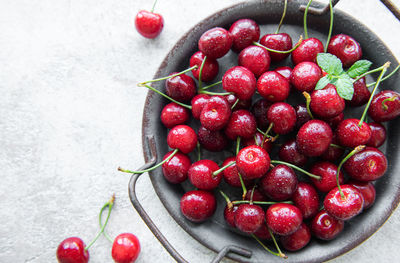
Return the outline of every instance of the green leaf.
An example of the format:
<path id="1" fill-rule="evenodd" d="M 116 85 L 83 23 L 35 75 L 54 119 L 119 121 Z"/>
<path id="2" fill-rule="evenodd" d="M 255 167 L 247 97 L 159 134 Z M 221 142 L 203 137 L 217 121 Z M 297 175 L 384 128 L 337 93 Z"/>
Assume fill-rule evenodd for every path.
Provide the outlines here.
<path id="1" fill-rule="evenodd" d="M 325 76 L 318 81 L 316 85 L 315 90 L 320 90 L 324 88 L 326 88 L 324 87 L 330 83 L 330 81 L 328 77 L 330 75 L 327 75 Z"/>
<path id="2" fill-rule="evenodd" d="M 337 76 L 341 74 L 343 71 L 342 64 L 340 60 L 340 59 L 333 55 L 328 53 L 319 53 L 317 56 L 317 62 L 320 67 L 326 72 L 329 74 Z"/>
<path id="3" fill-rule="evenodd" d="M 358 60 L 353 64 L 347 72 L 347 73 L 350 77 L 354 79 L 363 74 L 367 72 L 372 64 L 373 63 L 367 60 Z"/>
<path id="4" fill-rule="evenodd" d="M 345 73 L 340 75 L 336 83 L 336 89 L 339 96 L 346 100 L 351 100 L 353 96 L 354 92 L 354 89 L 352 79 Z"/>

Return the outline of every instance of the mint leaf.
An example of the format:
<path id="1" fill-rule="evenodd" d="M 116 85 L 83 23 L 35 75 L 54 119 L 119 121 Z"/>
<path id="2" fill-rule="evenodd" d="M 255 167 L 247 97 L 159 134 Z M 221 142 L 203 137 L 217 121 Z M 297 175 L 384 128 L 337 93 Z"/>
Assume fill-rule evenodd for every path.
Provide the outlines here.
<path id="1" fill-rule="evenodd" d="M 326 88 L 324 87 L 330 83 L 330 81 L 328 77 L 330 75 L 327 75 L 325 76 L 318 81 L 316 85 L 315 90 L 320 90 L 324 88 Z"/>
<path id="2" fill-rule="evenodd" d="M 351 100 L 352 98 L 354 93 L 354 89 L 352 79 L 345 73 L 344 73 L 340 75 L 336 83 L 336 89 L 339 96 L 346 100 Z"/>
<path id="3" fill-rule="evenodd" d="M 341 74 L 343 71 L 342 64 L 340 60 L 340 59 L 333 55 L 328 53 L 319 53 L 317 56 L 317 62 L 320 67 L 326 72 L 329 74 L 337 76 Z"/>
<path id="4" fill-rule="evenodd" d="M 367 60 L 358 60 L 353 64 L 347 72 L 347 73 L 350 77 L 354 79 L 363 74 L 367 72 L 372 64 L 373 63 Z"/>

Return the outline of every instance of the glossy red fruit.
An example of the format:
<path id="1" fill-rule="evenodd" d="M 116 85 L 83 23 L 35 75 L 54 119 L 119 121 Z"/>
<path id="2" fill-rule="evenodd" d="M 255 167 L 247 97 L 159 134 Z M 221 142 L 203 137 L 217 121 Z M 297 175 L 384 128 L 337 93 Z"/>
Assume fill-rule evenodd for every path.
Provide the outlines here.
<path id="1" fill-rule="evenodd" d="M 340 123 L 344 120 L 344 114 L 342 111 L 340 114 L 334 117 L 326 119 L 324 119 L 325 123 L 326 121 L 330 127 L 334 130 L 335 130 Z"/>
<path id="2" fill-rule="evenodd" d="M 229 32 L 223 28 L 219 27 L 215 27 L 205 32 L 200 38 L 198 42 L 198 49 L 202 52 L 208 57 L 215 59 L 219 58 L 227 54 L 230 49 L 232 45 L 232 38 Z"/>
<path id="3" fill-rule="evenodd" d="M 234 187 L 241 187 L 241 184 L 238 171 L 235 163 L 222 171 L 223 177 L 226 183 Z M 235 161 L 237 159 L 236 158 L 232 156 L 225 159 L 221 167 L 223 167 Z M 244 182 L 245 185 L 248 186 L 252 183 L 252 180 L 249 180 L 245 178 L 242 178 Z"/>
<path id="4" fill-rule="evenodd" d="M 128 233 L 122 233 L 117 236 L 114 240 L 111 253 L 113 260 L 117 263 L 131 263 L 135 262 L 138 257 L 140 253 L 141 248 L 140 243 L 138 239 L 134 234 Z"/>
<path id="5" fill-rule="evenodd" d="M 354 107 L 361 106 L 367 103 L 371 95 L 371 93 L 366 85 L 366 82 L 365 77 L 362 78 L 353 83 L 354 91 L 352 99 L 350 101 L 346 101 L 347 104 Z"/>
<path id="6" fill-rule="evenodd" d="M 163 28 L 164 22 L 163 17 L 159 14 L 158 14 L 144 10 L 140 10 L 137 14 L 135 18 L 135 26 L 138 32 L 144 37 L 152 39 L 158 36 L 161 32 Z"/>
<path id="7" fill-rule="evenodd" d="M 288 34 L 284 33 L 280 33 L 276 34 L 267 34 L 263 36 L 260 40 L 260 44 L 261 44 L 271 49 L 282 51 L 286 51 L 292 49 L 292 40 L 290 36 Z M 288 57 L 291 53 L 282 53 L 270 52 L 271 60 L 274 62 L 278 62 L 283 60 Z"/>
<path id="8" fill-rule="evenodd" d="M 308 112 L 305 104 L 295 105 L 296 117 L 296 126 L 295 124 L 296 129 L 298 129 L 304 124 L 312 119 Z"/>
<path id="9" fill-rule="evenodd" d="M 301 249 L 306 246 L 309 242 L 311 238 L 311 232 L 308 226 L 304 223 L 302 223 L 298 229 L 297 231 L 292 234 L 287 236 L 283 236 L 280 240 L 281 243 L 284 248 L 289 251 L 296 251 Z"/>
<path id="10" fill-rule="evenodd" d="M 298 133 L 296 138 L 297 148 L 301 153 L 307 156 L 313 157 L 322 155 L 328 148 L 331 143 L 333 134 L 331 128 L 327 123 L 320 120 L 311 120 L 304 124 L 300 129 Z"/>
<path id="11" fill-rule="evenodd" d="M 245 67 L 251 71 L 257 78 L 269 69 L 271 60 L 268 51 L 263 48 L 256 46 L 248 46 L 240 52 L 238 59 L 238 63 L 240 67 L 241 66 Z"/>
<path id="12" fill-rule="evenodd" d="M 214 161 L 205 159 L 196 162 L 192 164 L 188 171 L 188 177 L 191 183 L 196 187 L 201 190 L 211 190 L 216 188 L 220 183 L 222 179 L 222 174 L 213 175 L 213 171 L 214 172 L 220 168 Z"/>
<path id="13" fill-rule="evenodd" d="M 264 240 L 271 240 L 272 238 L 268 229 L 267 225 L 264 222 L 259 229 L 255 232 L 254 231 L 254 235 L 258 237 L 259 239 Z"/>
<path id="14" fill-rule="evenodd" d="M 224 218 L 225 220 L 230 226 L 235 228 L 236 227 L 234 219 L 235 214 L 238 208 L 238 206 L 234 206 L 230 207 L 227 205 L 226 204 L 224 211 Z"/>
<path id="15" fill-rule="evenodd" d="M 274 123 L 272 129 L 275 133 L 280 134 L 286 134 L 290 132 L 294 129 L 296 122 L 296 113 L 293 107 L 289 104 L 282 102 L 278 102 L 276 103 L 272 104 L 267 113 L 267 118 L 270 123 Z"/>
<path id="16" fill-rule="evenodd" d="M 362 58 L 362 50 L 360 44 L 353 38 L 347 35 L 343 34 L 339 34 L 332 37 L 328 45 L 327 52 L 334 55 L 340 59 L 344 67 L 349 67 Z"/>
<path id="17" fill-rule="evenodd" d="M 371 147 L 367 147 L 362 151 L 355 154 L 346 161 L 343 166 L 347 174 L 351 177 L 356 180 L 365 182 L 377 180 L 384 175 L 387 169 L 387 160 L 384 154 L 379 150 L 375 148 Z"/>
<path id="18" fill-rule="evenodd" d="M 252 98 L 251 98 L 248 100 L 242 100 L 238 99 L 236 95 L 232 94 L 231 94 L 223 96 L 227 99 L 227 100 L 230 105 L 232 110 L 246 109 L 250 109 L 250 108 L 252 104 Z"/>
<path id="19" fill-rule="evenodd" d="M 329 162 L 324 161 L 322 162 L 318 162 L 313 165 L 310 170 L 310 173 L 314 174 L 321 177 L 321 179 L 319 179 L 311 178 L 311 180 L 317 189 L 322 192 L 328 192 L 337 186 L 336 179 L 337 171 L 338 167 L 334 164 Z M 342 184 L 344 181 L 344 177 L 342 172 L 340 170 L 339 177 L 339 184 Z"/>
<path id="20" fill-rule="evenodd" d="M 278 102 L 283 101 L 287 99 L 289 95 L 290 89 L 289 81 L 285 77 L 278 73 L 274 71 L 267 71 L 258 79 L 257 84 L 257 90 L 260 95 L 267 100 L 273 102 Z"/>
<path id="21" fill-rule="evenodd" d="M 246 139 L 242 139 L 241 144 L 245 147 L 253 145 L 255 145 L 259 146 L 263 148 L 269 153 L 270 153 L 273 146 L 273 144 L 272 140 L 268 137 L 264 137 L 264 135 L 259 132 L 255 132 L 257 133 L 252 137 Z"/>
<path id="22" fill-rule="evenodd" d="M 333 138 L 332 143 L 325 152 L 321 155 L 321 158 L 325 161 L 336 162 L 337 160 L 341 160 L 343 155 L 345 151 L 346 150 L 338 145 L 339 143 L 337 139 L 335 138 L 338 137 L 334 134 Z M 332 144 L 334 144 L 336 145 L 332 145 Z"/>
<path id="23" fill-rule="evenodd" d="M 274 204 L 269 207 L 266 213 L 266 221 L 267 225 L 273 233 L 280 235 L 285 236 L 292 234 L 299 228 L 303 220 L 301 211 L 294 205 L 282 203 L 277 203 L 279 204 Z"/>
<path id="24" fill-rule="evenodd" d="M 368 124 L 371 129 L 371 137 L 367 144 L 367 146 L 369 146 L 377 148 L 383 145 L 386 139 L 386 129 L 382 124 L 373 122 L 374 123 L 368 123 Z"/>
<path id="25" fill-rule="evenodd" d="M 344 227 L 344 222 L 340 220 L 338 220 L 329 215 L 325 210 L 322 210 L 312 219 L 311 224 L 311 230 L 314 236 L 320 239 L 325 240 L 331 240 L 335 238 L 339 233 L 341 233 Z"/>
<path id="26" fill-rule="evenodd" d="M 167 104 L 163 109 L 161 113 L 161 121 L 164 125 L 164 126 L 168 128 L 172 128 L 177 125 L 183 124 L 187 122 L 189 118 L 189 110 L 182 106 L 172 102 L 172 103 Z"/>
<path id="27" fill-rule="evenodd" d="M 345 107 L 345 102 L 343 98 L 339 96 L 334 85 L 328 84 L 324 89 L 318 90 L 314 90 L 311 94 L 311 100 L 310 107 L 313 113 L 317 116 L 324 119 L 332 118 L 342 113 Z"/>
<path id="28" fill-rule="evenodd" d="M 366 209 L 370 207 L 374 204 L 376 196 L 376 191 L 374 185 L 371 183 L 373 182 L 362 182 L 353 180 L 347 183 L 360 191 L 362 195 L 364 200 L 364 204 L 363 209 Z"/>
<path id="29" fill-rule="evenodd" d="M 269 124 L 269 122 L 267 118 L 267 113 L 269 109 L 269 108 L 272 104 L 272 103 L 264 99 L 260 99 L 254 103 L 251 109 L 251 111 L 255 117 L 256 119 L 257 125 L 260 129 L 265 130 L 268 128 Z"/>
<path id="30" fill-rule="evenodd" d="M 197 144 L 197 136 L 194 130 L 190 127 L 186 125 L 177 125 L 169 131 L 167 138 L 167 143 L 170 148 L 174 149 L 178 149 L 183 153 L 187 154 L 193 151 L 195 148 Z"/>
<path id="31" fill-rule="evenodd" d="M 211 97 L 212 96 L 210 96 L 206 94 L 199 94 L 194 97 L 193 97 L 191 101 L 192 109 L 192 114 L 195 119 L 200 119 L 201 112 L 203 108 Z"/>
<path id="32" fill-rule="evenodd" d="M 307 219 L 312 217 L 316 215 L 319 210 L 319 199 L 318 194 L 315 188 L 310 184 L 303 182 L 299 182 L 297 186 L 297 188 L 292 197 L 295 206 L 299 208 L 302 213 L 304 219 Z"/>
<path id="33" fill-rule="evenodd" d="M 280 74 L 286 78 L 288 80 L 290 80 L 291 72 L 292 72 L 292 68 L 291 68 L 287 66 L 281 66 L 283 67 L 279 67 L 274 70 L 276 72 Z"/>
<path id="34" fill-rule="evenodd" d="M 268 173 L 261 179 L 260 184 L 262 190 L 265 195 L 271 199 L 278 201 L 282 201 L 291 198 L 295 191 L 296 191 L 298 182 L 297 177 L 293 169 L 285 165 L 279 164 L 272 169 L 268 171 Z"/>
<path id="35" fill-rule="evenodd" d="M 254 146 L 249 146 L 244 148 L 240 150 L 236 157 L 236 162 L 237 168 L 239 172 L 243 177 L 243 178 L 252 179 L 260 178 L 268 171 L 270 163 L 270 158 L 267 152 L 262 148 L 258 146 L 252 145 Z"/>
<path id="36" fill-rule="evenodd" d="M 166 94 L 172 98 L 180 102 L 185 102 L 189 101 L 196 95 L 197 91 L 196 84 L 193 79 L 189 76 L 185 74 L 181 74 L 181 75 L 170 78 L 166 80 L 165 84 L 166 90 Z M 178 72 L 174 72 L 169 75 L 173 75 L 177 73 Z"/>
<path id="37" fill-rule="evenodd" d="M 256 79 L 253 73 L 248 69 L 244 67 L 240 66 L 236 66 L 227 70 L 224 75 L 222 79 L 222 88 L 228 92 L 233 92 L 239 99 L 244 100 L 248 100 L 252 97 L 255 92 L 256 88 Z"/>
<path id="38" fill-rule="evenodd" d="M 360 128 L 358 119 L 345 119 L 337 126 L 336 132 L 337 138 L 341 145 L 347 147 L 353 148 L 360 145 L 364 145 L 370 140 L 372 132 L 368 124 L 363 122 Z"/>
<path id="39" fill-rule="evenodd" d="M 217 95 L 211 97 L 205 104 L 201 112 L 200 117 L 200 121 L 202 126 L 207 129 L 213 131 L 220 130 L 224 128 L 228 123 L 230 118 L 231 112 L 231 108 L 225 97 Z"/>
<path id="40" fill-rule="evenodd" d="M 181 183 L 187 179 L 188 175 L 188 171 L 192 163 L 191 162 L 188 156 L 179 152 L 177 152 L 170 160 L 162 164 L 162 168 L 163 174 L 166 180 L 172 183 L 176 184 Z M 170 151 L 164 156 L 163 161 L 171 155 L 173 151 Z"/>
<path id="41" fill-rule="evenodd" d="M 279 159 L 286 162 L 293 164 L 297 166 L 303 166 L 305 165 L 307 161 L 307 157 L 298 151 L 297 146 L 296 140 L 295 139 L 291 139 L 284 143 L 281 147 L 279 151 Z"/>
<path id="42" fill-rule="evenodd" d="M 292 62 L 296 65 L 302 62 L 316 62 L 316 58 L 318 53 L 323 53 L 324 49 L 323 45 L 321 41 L 315 38 L 309 38 L 304 40 L 303 40 L 301 44 L 292 52 Z"/>
<path id="43" fill-rule="evenodd" d="M 201 76 L 201 80 L 205 82 L 208 82 L 212 80 L 218 75 L 219 69 L 219 65 L 217 61 L 217 60 L 210 58 L 207 57 L 206 61 L 204 62 Z M 205 56 L 201 51 L 198 51 L 191 56 L 190 61 L 190 67 L 197 65 L 197 68 L 192 70 L 192 73 L 194 77 L 198 80 L 199 80 L 199 75 L 201 66 Z"/>
<path id="44" fill-rule="evenodd" d="M 193 190 L 195 191 L 190 191 L 184 194 L 180 202 L 180 209 L 183 215 L 189 220 L 193 222 L 202 222 L 206 220 L 211 217 L 214 213 L 216 209 L 216 200 L 214 196 L 211 192 L 200 190 Z"/>
<path id="45" fill-rule="evenodd" d="M 260 37 L 260 30 L 259 26 L 254 20 L 250 19 L 240 19 L 233 23 L 229 30 L 229 32 L 231 35 L 233 41 L 232 44 L 232 49 L 237 52 L 239 52 L 245 48 L 249 46 L 254 42 L 258 41 Z"/>
<path id="46" fill-rule="evenodd" d="M 225 129 L 225 133 L 229 139 L 234 140 L 238 137 L 245 138 L 249 138 L 254 137 L 257 127 L 256 121 L 254 117 L 249 111 L 245 110 L 238 110 L 233 112 L 232 112 L 231 116 L 227 125 Z"/>
<path id="47" fill-rule="evenodd" d="M 205 149 L 209 151 L 216 152 L 223 151 L 221 150 L 225 149 L 228 143 L 228 138 L 227 138 L 222 130 L 215 131 L 211 131 L 201 126 L 200 125 L 198 132 L 198 140 L 201 146 Z"/>
<path id="48" fill-rule="evenodd" d="M 260 228 L 264 221 L 265 214 L 263 210 L 260 206 L 256 205 L 248 204 L 241 204 L 238 208 L 235 213 L 234 221 L 237 228 L 243 232 L 250 234 L 254 233 L 256 231 Z"/>
<path id="49" fill-rule="evenodd" d="M 394 91 L 390 90 L 384 90 L 374 96 L 370 106 L 368 110 L 368 115 L 376 122 L 383 122 L 392 120 L 400 116 L 400 94 Z"/>
<path id="50" fill-rule="evenodd" d="M 317 83 L 322 76 L 322 72 L 318 65 L 316 63 L 312 62 L 302 62 L 297 65 L 294 68 L 291 74 L 290 78 L 290 82 L 293 86 L 293 87 L 299 91 L 303 92 L 304 91 L 309 92 L 313 91 Z"/>
<path id="51" fill-rule="evenodd" d="M 80 238 L 76 237 L 69 237 L 62 241 L 59 245 L 56 253 L 57 259 L 59 263 L 87 263 L 89 260 L 89 253 L 85 248 L 85 244 Z"/>
<path id="52" fill-rule="evenodd" d="M 337 187 L 331 190 L 326 196 L 324 200 L 324 208 L 328 214 L 339 220 L 348 220 L 359 214 L 362 210 L 364 205 L 364 200 L 362 195 L 360 191 L 350 185 L 340 185 L 345 198 L 342 198 Z"/>

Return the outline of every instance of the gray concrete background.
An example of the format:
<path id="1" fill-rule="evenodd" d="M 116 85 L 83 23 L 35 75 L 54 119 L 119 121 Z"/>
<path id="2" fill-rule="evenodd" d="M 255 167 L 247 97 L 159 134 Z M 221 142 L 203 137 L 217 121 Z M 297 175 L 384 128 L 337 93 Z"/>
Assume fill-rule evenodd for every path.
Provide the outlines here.
<path id="1" fill-rule="evenodd" d="M 135 30 L 133 20 L 138 9 L 151 9 L 152 1 L 140 0 L 99 1 L 91 0 L 0 0 L 0 165 L 2 172 L 0 187 L 0 262 L 54 262 L 56 248 L 60 241 L 69 236 L 79 236 L 87 243 L 94 237 L 98 229 L 97 218 L 99 209 L 112 193 L 116 193 L 116 204 L 106 231 L 113 237 L 122 232 L 132 232 L 139 237 L 142 247 L 142 252 L 137 262 L 174 262 L 143 223 L 129 202 L 127 188 L 129 176 L 116 171 L 118 166 L 135 169 L 143 163 L 141 147 L 141 119 L 146 90 L 135 86 L 137 82 L 150 79 L 164 57 L 178 39 L 194 25 L 215 11 L 239 2 L 239 0 L 168 1 L 160 0 L 155 10 L 164 16 L 165 26 L 161 36 L 154 40 L 143 39 Z M 148 178 L 145 174 L 139 183 L 138 190 L 144 205 L 165 234 L 189 262 L 207 262 L 215 255 L 195 241 L 176 225 L 157 198 Z M 355 16 L 380 36 L 400 59 L 400 23 L 376 0 L 342 0 L 336 7 Z M 398 209 L 384 226 L 361 246 L 334 261 L 371 262 L 392 262 L 399 258 L 400 213 Z M 106 239 L 102 238 L 90 250 L 91 262 L 111 262 L 110 245 Z"/>

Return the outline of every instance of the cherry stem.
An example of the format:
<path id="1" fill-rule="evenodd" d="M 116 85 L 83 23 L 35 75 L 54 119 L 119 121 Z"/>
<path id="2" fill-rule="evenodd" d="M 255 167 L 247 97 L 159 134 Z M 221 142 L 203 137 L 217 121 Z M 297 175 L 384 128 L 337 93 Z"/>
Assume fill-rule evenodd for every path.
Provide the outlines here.
<path id="1" fill-rule="evenodd" d="M 284 8 L 282 16 L 277 29 L 275 33 L 276 34 L 278 34 L 282 24 L 283 24 L 283 21 L 286 15 L 287 7 L 287 0 L 285 0 L 284 3 Z"/>
<path id="2" fill-rule="evenodd" d="M 293 204 L 293 202 L 291 201 L 282 201 L 278 202 L 272 201 L 252 201 L 253 204 L 264 205 L 271 205 L 281 203 L 289 204 Z M 250 200 L 234 200 L 236 201 L 232 201 L 232 204 L 236 205 L 237 204 L 250 204 Z"/>
<path id="3" fill-rule="evenodd" d="M 177 149 L 175 149 L 168 157 L 159 163 L 147 169 L 138 171 L 132 171 L 123 169 L 119 167 L 118 166 L 118 171 L 125 172 L 125 173 L 138 174 L 142 174 L 153 170 L 165 163 L 169 161 L 179 150 Z"/>
<path id="4" fill-rule="evenodd" d="M 149 11 L 153 13 L 154 10 L 157 2 L 159 0 L 155 0 L 153 4 L 152 9 Z"/>
<path id="5" fill-rule="evenodd" d="M 260 146 L 257 141 L 257 137 L 258 136 L 254 135 L 254 141 L 256 145 L 256 146 Z M 261 146 L 262 148 L 263 143 L 262 141 Z"/>
<path id="6" fill-rule="evenodd" d="M 223 171 L 227 168 L 231 166 L 236 164 L 236 161 L 232 161 L 234 162 L 231 162 L 228 164 L 215 171 L 214 171 L 212 175 L 215 176 L 222 172 Z"/>
<path id="7" fill-rule="evenodd" d="M 105 209 L 109 206 L 109 203 L 106 203 L 101 209 L 99 215 L 99 222 L 100 230 L 103 226 L 102 221 L 102 214 Z M 108 240 L 112 243 L 113 241 L 111 237 L 105 232 L 105 231 L 104 229 L 103 234 L 106 238 Z"/>
<path id="8" fill-rule="evenodd" d="M 111 212 L 115 199 L 115 194 L 113 194 L 110 200 L 101 208 L 99 217 L 100 219 L 100 225 L 101 223 L 101 215 L 103 211 L 107 206 L 108 208 L 108 212 L 104 225 L 102 225 L 100 230 L 97 234 L 96 237 L 83 249 L 86 251 L 93 245 L 104 231 L 105 228 L 108 222 Z M 112 243 L 112 240 L 111 241 Z"/>
<path id="9" fill-rule="evenodd" d="M 197 142 L 197 158 L 199 162 L 201 159 L 201 146 L 199 142 Z"/>
<path id="10" fill-rule="evenodd" d="M 253 202 L 253 197 L 256 186 L 256 184 L 255 184 L 252 189 L 251 191 L 250 198 L 250 203 L 252 206 Z"/>
<path id="11" fill-rule="evenodd" d="M 397 72 L 400 67 L 400 65 L 398 65 L 392 72 L 384 77 L 383 77 L 381 81 L 383 81 L 389 78 Z M 367 85 L 368 88 L 376 84 L 376 82 L 373 82 L 368 84 Z"/>
<path id="12" fill-rule="evenodd" d="M 227 195 L 221 190 L 219 190 L 220 194 L 223 196 L 226 201 L 227 205 L 229 209 L 232 209 L 233 205 L 233 204 Z"/>
<path id="13" fill-rule="evenodd" d="M 240 149 L 241 138 L 239 135 L 236 140 L 236 155 L 237 155 Z"/>
<path id="14" fill-rule="evenodd" d="M 279 246 L 276 240 L 274 235 L 270 229 L 268 227 L 268 230 L 277 250 L 279 254 L 279 256 L 286 259 L 287 257 L 286 255 L 281 252 L 283 251 L 281 251 Z"/>
<path id="15" fill-rule="evenodd" d="M 332 2 L 333 1 L 329 0 L 330 17 L 330 23 L 328 36 L 325 48 L 324 47 L 325 54 L 327 51 L 327 49 L 331 38 L 333 26 L 333 18 L 334 20 L 333 9 Z"/>
<path id="16" fill-rule="evenodd" d="M 381 68 L 381 72 L 374 87 L 372 91 L 368 102 L 365 108 L 359 123 L 358 126 L 361 127 L 363 123 L 366 116 L 374 95 L 380 83 L 383 76 L 387 70 L 387 69 L 390 65 L 390 62 L 386 62 Z"/>
<path id="17" fill-rule="evenodd" d="M 302 93 L 306 100 L 306 108 L 308 113 L 311 118 L 311 119 L 315 119 L 314 118 L 311 111 L 310 106 L 311 98 L 310 94 L 305 91 Z"/>
<path id="18" fill-rule="evenodd" d="M 242 190 L 242 199 L 245 199 L 245 197 L 247 193 L 247 189 L 245 185 L 244 181 L 241 174 L 238 172 L 239 179 L 241 184 Z"/>
<path id="19" fill-rule="evenodd" d="M 303 22 L 304 30 L 305 39 L 308 39 L 307 22 L 307 18 L 308 10 L 312 2 L 312 0 L 310 0 L 307 5 L 304 12 Z"/>
<path id="20" fill-rule="evenodd" d="M 205 56 L 201 64 L 199 72 L 199 80 L 198 78 L 199 90 L 203 89 L 202 88 L 202 78 L 201 80 L 202 72 L 203 68 L 207 58 L 207 56 Z"/>
<path id="21" fill-rule="evenodd" d="M 165 94 L 150 86 L 145 84 L 138 84 L 139 87 L 145 87 L 157 93 L 162 96 L 179 105 L 191 110 L 192 108 L 192 106 L 182 103 L 172 98 Z"/>
<path id="22" fill-rule="evenodd" d="M 240 99 L 236 99 L 235 103 L 231 106 L 232 111 L 237 104 L 238 104 L 239 100 Z"/>
<path id="23" fill-rule="evenodd" d="M 172 78 L 183 74 L 189 71 L 196 69 L 198 66 L 196 65 L 194 66 L 182 71 L 175 74 L 164 77 L 159 78 L 143 82 L 139 83 L 138 86 L 141 86 L 145 84 L 156 82 Z"/>
<path id="24" fill-rule="evenodd" d="M 277 50 L 269 48 L 257 42 L 253 42 L 254 45 L 261 47 L 265 49 L 270 52 L 277 53 L 285 54 L 293 52 L 302 42 L 303 41 L 303 37 L 301 35 L 298 41 L 295 46 L 291 49 L 290 50 L 286 50 L 282 51 L 283 50 Z"/>
<path id="25" fill-rule="evenodd" d="M 340 186 L 339 181 L 339 174 L 342 167 L 345 162 L 351 157 L 355 154 L 358 153 L 363 150 L 366 146 L 365 145 L 361 145 L 356 147 L 340 162 L 340 163 L 337 169 L 336 180 L 337 186 L 338 188 L 342 199 L 345 199 L 345 197 Z"/>
<path id="26" fill-rule="evenodd" d="M 384 99 L 382 102 L 382 106 L 383 110 L 387 111 L 388 109 L 388 105 L 387 107 L 386 102 L 390 101 L 391 102 L 395 101 L 398 97 L 399 96 L 392 96 L 392 97 Z"/>
<path id="27" fill-rule="evenodd" d="M 215 95 L 219 95 L 222 96 L 234 94 L 233 92 L 223 92 L 219 93 L 217 92 L 213 92 L 207 91 L 202 89 L 201 91 L 200 89 L 198 93 L 201 94 Z"/>
<path id="28" fill-rule="evenodd" d="M 267 251 L 272 254 L 276 256 L 281 257 L 281 255 L 280 254 L 275 252 L 271 250 L 264 244 L 263 243 L 256 235 L 252 234 L 250 235 Z"/>
<path id="29" fill-rule="evenodd" d="M 345 147 L 335 144 L 331 143 L 330 146 L 341 149 L 345 149 Z"/>
<path id="30" fill-rule="evenodd" d="M 220 81 L 219 81 L 215 83 L 209 85 L 202 88 L 201 90 L 205 90 L 220 84 L 222 84 L 222 80 Z"/>
<path id="31" fill-rule="evenodd" d="M 390 66 L 390 62 L 386 62 L 385 64 L 380 67 L 374 69 L 366 72 L 356 77 L 353 81 L 353 83 L 366 76 L 367 75 L 377 72 L 382 71 L 385 67 L 386 69 Z M 375 82 L 375 86 L 376 84 L 378 82 Z"/>
<path id="32" fill-rule="evenodd" d="M 271 160 L 271 163 L 274 164 L 282 164 L 290 167 L 307 175 L 318 180 L 322 179 L 321 178 L 320 176 L 313 174 L 297 166 L 287 162 L 276 160 Z"/>

